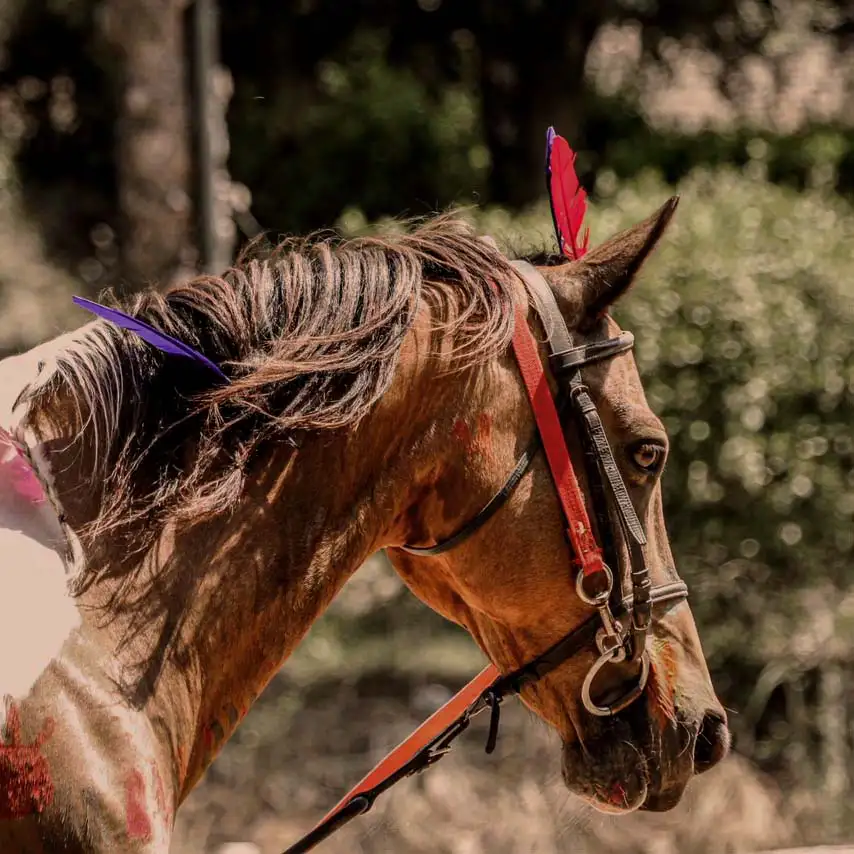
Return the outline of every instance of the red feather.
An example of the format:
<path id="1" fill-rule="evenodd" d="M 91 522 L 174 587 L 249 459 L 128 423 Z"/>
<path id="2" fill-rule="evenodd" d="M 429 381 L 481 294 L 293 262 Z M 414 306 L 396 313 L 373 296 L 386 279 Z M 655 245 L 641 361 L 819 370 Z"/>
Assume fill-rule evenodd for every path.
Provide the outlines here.
<path id="1" fill-rule="evenodd" d="M 589 241 L 589 227 L 581 231 L 586 211 L 587 193 L 580 185 L 574 166 L 576 156 L 565 139 L 555 133 L 553 128 L 549 128 L 547 136 L 547 182 L 553 219 L 561 253 L 577 261 L 587 252 Z"/>

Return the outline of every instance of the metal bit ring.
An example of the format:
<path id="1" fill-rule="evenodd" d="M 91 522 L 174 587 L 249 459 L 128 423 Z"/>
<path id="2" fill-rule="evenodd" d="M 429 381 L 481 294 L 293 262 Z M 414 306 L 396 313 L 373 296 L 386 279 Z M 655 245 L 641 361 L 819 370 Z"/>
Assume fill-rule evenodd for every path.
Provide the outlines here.
<path id="1" fill-rule="evenodd" d="M 613 703 L 605 706 L 598 706 L 591 697 L 591 690 L 593 681 L 598 672 L 610 663 L 620 661 L 625 655 L 624 649 L 621 647 L 614 650 L 610 650 L 601 655 L 589 670 L 582 685 L 581 698 L 585 709 L 591 714 L 598 717 L 609 717 L 615 715 L 630 705 L 642 695 L 648 680 L 650 669 L 650 659 L 646 650 L 641 657 L 641 670 L 637 682 L 628 692 Z"/>

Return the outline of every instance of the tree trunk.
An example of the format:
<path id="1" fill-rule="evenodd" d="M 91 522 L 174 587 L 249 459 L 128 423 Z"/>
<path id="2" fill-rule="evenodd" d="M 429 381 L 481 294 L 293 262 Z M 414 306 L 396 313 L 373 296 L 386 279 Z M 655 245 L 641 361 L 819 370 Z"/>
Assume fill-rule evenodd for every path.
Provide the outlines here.
<path id="1" fill-rule="evenodd" d="M 189 10 L 190 22 L 187 28 L 192 35 L 188 52 L 192 97 L 192 147 L 195 223 L 195 242 L 199 249 L 199 266 L 207 273 L 220 274 L 232 261 L 236 238 L 233 204 L 234 189 L 228 170 L 229 142 L 227 115 L 228 104 L 233 91 L 233 81 L 227 69 L 219 63 L 219 20 L 215 0 L 194 0 Z"/>
<path id="2" fill-rule="evenodd" d="M 822 797 L 824 805 L 824 837 L 835 842 L 841 838 L 844 824 L 846 798 L 850 785 L 848 770 L 849 762 L 849 752 L 847 734 L 847 723 L 848 717 L 845 696 L 845 682 L 841 662 L 829 660 L 823 663 L 820 670 L 818 721 L 822 737 L 822 759 L 824 782 Z"/>
<path id="3" fill-rule="evenodd" d="M 115 144 L 122 223 L 119 228 L 123 277 L 135 286 L 149 281 L 165 283 L 197 263 L 190 239 L 190 181 L 189 128 L 184 53 L 183 0 L 104 0 L 101 21 L 102 33 L 116 56 L 120 95 Z"/>
<path id="4" fill-rule="evenodd" d="M 484 13 L 484 29 L 477 34 L 481 60 L 480 69 L 484 129 L 492 159 L 489 201 L 518 208 L 542 198 L 545 191 L 544 162 L 546 128 L 551 125 L 573 145 L 577 145 L 577 135 L 582 125 L 585 82 L 584 69 L 587 52 L 597 30 L 595 23 L 576 11 L 575 3 L 546 4 L 540 12 L 515 16 L 504 14 L 495 7 Z"/>

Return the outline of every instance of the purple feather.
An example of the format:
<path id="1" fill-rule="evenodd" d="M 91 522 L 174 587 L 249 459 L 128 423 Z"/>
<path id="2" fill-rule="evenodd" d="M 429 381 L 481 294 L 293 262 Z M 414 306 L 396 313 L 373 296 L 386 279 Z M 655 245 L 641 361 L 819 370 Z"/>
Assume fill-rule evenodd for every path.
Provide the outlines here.
<path id="1" fill-rule="evenodd" d="M 554 214 L 554 205 L 552 199 L 552 182 L 551 155 L 556 133 L 553 126 L 547 128 L 546 141 L 545 164 L 545 172 L 546 186 L 549 194 L 550 206 L 553 224 L 556 234 L 558 246 L 561 253 L 563 243 L 559 226 Z"/>
<path id="2" fill-rule="evenodd" d="M 157 330 L 152 326 L 117 309 L 111 308 L 81 297 L 75 296 L 71 298 L 74 303 L 91 312 L 125 329 L 132 331 L 148 343 L 165 353 L 189 358 L 203 365 L 227 382 L 231 382 L 219 366 L 202 354 L 177 339 Z"/>
<path id="3" fill-rule="evenodd" d="M 550 161 L 551 151 L 556 135 L 553 125 L 547 129 L 546 150 L 545 163 L 547 187 L 550 179 Z"/>

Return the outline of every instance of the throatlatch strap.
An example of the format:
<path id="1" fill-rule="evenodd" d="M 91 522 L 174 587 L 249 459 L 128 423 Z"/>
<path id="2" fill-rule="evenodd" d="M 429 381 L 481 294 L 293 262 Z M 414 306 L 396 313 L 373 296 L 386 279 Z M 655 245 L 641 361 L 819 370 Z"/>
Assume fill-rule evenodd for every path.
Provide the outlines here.
<path id="1" fill-rule="evenodd" d="M 549 467 L 567 524 L 569 538 L 577 561 L 583 573 L 588 576 L 603 571 L 603 560 L 601 551 L 594 537 L 584 501 L 569 455 L 561 423 L 539 354 L 537 344 L 527 325 L 527 321 L 521 309 L 517 308 L 514 336 L 512 344 L 536 420 Z"/>

